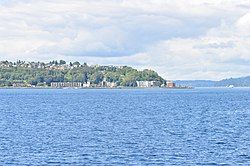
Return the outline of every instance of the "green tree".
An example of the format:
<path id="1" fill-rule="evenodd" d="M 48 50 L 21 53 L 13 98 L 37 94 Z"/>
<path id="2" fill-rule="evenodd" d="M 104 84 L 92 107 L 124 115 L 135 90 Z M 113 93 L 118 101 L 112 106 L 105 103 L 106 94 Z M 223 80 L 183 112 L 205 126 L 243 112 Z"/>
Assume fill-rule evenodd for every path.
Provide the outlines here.
<path id="1" fill-rule="evenodd" d="M 66 64 L 66 61 L 62 60 L 60 60 L 59 64 L 62 65 Z"/>
<path id="2" fill-rule="evenodd" d="M 81 64 L 77 61 L 73 63 L 73 66 L 75 66 L 79 67 Z"/>
<path id="3" fill-rule="evenodd" d="M 102 81 L 103 81 L 104 76 L 103 75 L 101 72 L 95 72 L 92 76 L 91 74 L 90 80 L 92 83 L 97 84 L 98 84 Z"/>

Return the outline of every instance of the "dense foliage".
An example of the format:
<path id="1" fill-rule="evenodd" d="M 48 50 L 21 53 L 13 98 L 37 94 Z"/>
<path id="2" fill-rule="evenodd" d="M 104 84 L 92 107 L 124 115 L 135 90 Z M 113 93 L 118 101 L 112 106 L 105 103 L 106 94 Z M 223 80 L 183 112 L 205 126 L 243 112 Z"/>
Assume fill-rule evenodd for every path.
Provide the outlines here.
<path id="1" fill-rule="evenodd" d="M 136 81 L 159 81 L 164 82 L 164 80 L 154 71 L 146 69 L 142 71 L 137 70 L 127 66 L 115 67 L 117 66 L 89 66 L 85 63 L 81 65 L 79 62 L 69 63 L 69 65 L 64 64 L 67 62 L 60 60 L 59 62 L 55 61 L 51 62 L 47 64 L 43 63 L 38 64 L 34 62 L 30 63 L 23 62 L 11 63 L 6 61 L 0 63 L 0 86 L 11 86 L 15 83 L 24 83 L 34 85 L 38 85 L 43 86 L 47 85 L 49 86 L 51 82 L 85 82 L 89 81 L 92 84 L 98 84 L 102 81 L 105 80 L 109 82 L 114 82 L 121 86 L 136 86 Z M 44 67 L 36 67 L 42 65 Z"/>

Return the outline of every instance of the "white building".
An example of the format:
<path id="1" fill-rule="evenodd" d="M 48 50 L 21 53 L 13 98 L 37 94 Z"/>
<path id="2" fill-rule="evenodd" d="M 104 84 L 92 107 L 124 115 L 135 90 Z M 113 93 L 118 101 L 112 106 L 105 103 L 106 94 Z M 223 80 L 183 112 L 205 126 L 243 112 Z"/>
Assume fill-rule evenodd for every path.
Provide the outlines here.
<path id="1" fill-rule="evenodd" d="M 90 87 L 90 82 L 86 82 L 88 83 L 83 83 L 82 86 L 83 87 L 85 88 Z"/>
<path id="2" fill-rule="evenodd" d="M 160 81 L 136 81 L 137 85 L 137 87 L 147 88 L 150 87 L 159 87 L 161 85 Z"/>
<path id="3" fill-rule="evenodd" d="M 102 88 L 103 87 L 113 88 L 117 87 L 117 84 L 114 82 L 110 82 L 106 81 L 106 79 L 104 79 L 104 82 L 103 80 L 100 84 Z"/>
<path id="4" fill-rule="evenodd" d="M 71 87 L 75 87 L 73 88 L 78 87 L 82 87 L 82 83 L 80 82 L 52 82 L 51 85 L 51 87 L 56 88 Z"/>

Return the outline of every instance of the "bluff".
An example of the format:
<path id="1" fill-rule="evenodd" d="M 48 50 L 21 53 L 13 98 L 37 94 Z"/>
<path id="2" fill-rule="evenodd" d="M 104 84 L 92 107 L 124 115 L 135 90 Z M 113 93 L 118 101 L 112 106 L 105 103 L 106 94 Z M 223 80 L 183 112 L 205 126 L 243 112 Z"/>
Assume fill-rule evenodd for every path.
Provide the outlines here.
<path id="1" fill-rule="evenodd" d="M 164 84 L 164 79 L 158 75 L 158 73 L 152 70 L 147 69 L 140 71 L 128 66 L 116 66 L 88 65 L 87 63 L 71 62 L 67 64 L 63 59 L 59 61 L 52 61 L 48 63 L 42 62 L 31 62 L 19 61 L 15 62 L 3 61 L 0 62 L 0 86 L 11 86 L 16 83 L 21 83 L 33 85 L 37 86 L 50 86 L 51 82 L 91 82 L 91 84 L 98 84 L 104 80 L 111 82 L 115 82 L 119 86 L 136 86 L 136 81 L 159 81 Z"/>

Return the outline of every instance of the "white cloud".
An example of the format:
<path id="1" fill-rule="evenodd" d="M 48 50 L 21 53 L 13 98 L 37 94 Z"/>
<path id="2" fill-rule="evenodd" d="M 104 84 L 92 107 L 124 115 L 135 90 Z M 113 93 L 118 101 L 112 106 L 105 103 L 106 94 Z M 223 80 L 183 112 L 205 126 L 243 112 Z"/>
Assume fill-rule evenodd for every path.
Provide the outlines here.
<path id="1" fill-rule="evenodd" d="M 242 35 L 247 36 L 245 37 L 250 37 L 250 30 L 249 32 L 250 26 L 250 13 L 248 13 L 246 14 L 241 17 L 240 18 L 236 23 L 236 27 L 239 34 Z"/>
<path id="2" fill-rule="evenodd" d="M 189 1 L 181 0 L 177 1 L 167 0 L 150 0 L 146 1 L 138 0 L 85 0 L 87 1 L 75 0 L 70 1 L 62 0 L 0 0 L 0 59 L 4 59 L 15 60 L 19 59 L 26 60 L 42 60 L 61 59 L 85 61 L 91 63 L 122 65 L 131 65 L 138 68 L 151 68 L 157 70 L 163 77 L 171 79 L 220 79 L 225 77 L 249 75 L 250 54 L 250 12 L 249 14 L 250 5 L 249 1 L 245 0 L 234 1 L 216 0 L 193 0 Z"/>

